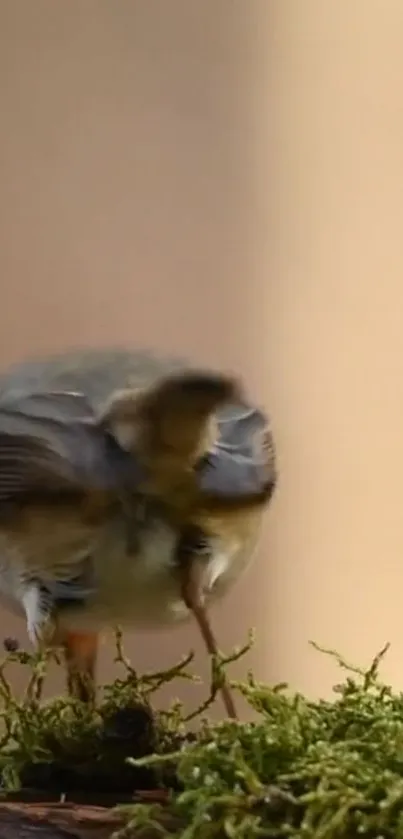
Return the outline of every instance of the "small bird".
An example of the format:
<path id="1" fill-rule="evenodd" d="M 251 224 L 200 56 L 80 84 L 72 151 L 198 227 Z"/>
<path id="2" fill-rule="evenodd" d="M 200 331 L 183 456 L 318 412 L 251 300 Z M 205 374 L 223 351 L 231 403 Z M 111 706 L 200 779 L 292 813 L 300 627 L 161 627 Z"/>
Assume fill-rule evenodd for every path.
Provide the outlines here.
<path id="1" fill-rule="evenodd" d="M 205 609 L 209 603 L 223 596 L 248 564 L 257 544 L 263 513 L 268 506 L 277 483 L 275 449 L 269 420 L 264 411 L 248 403 L 239 380 L 223 373 L 200 370 L 184 362 L 129 349 L 73 350 L 58 356 L 17 365 L 0 375 L 0 601 L 17 613 L 25 615 L 29 639 L 36 645 L 64 647 L 69 693 L 87 702 L 93 701 L 99 632 L 117 624 L 129 629 L 171 626 L 194 614 L 209 653 L 217 655 L 217 644 Z M 222 694 L 228 716 L 237 716 L 232 698 L 225 685 Z"/>

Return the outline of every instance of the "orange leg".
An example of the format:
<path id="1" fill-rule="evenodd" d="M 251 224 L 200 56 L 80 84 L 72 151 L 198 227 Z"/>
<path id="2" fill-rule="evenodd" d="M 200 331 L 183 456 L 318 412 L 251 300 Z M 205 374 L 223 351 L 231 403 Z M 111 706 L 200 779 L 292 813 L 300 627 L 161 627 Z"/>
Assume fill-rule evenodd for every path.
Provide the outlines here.
<path id="1" fill-rule="evenodd" d="M 62 636 L 61 643 L 64 649 L 67 671 L 67 681 L 68 691 L 70 695 L 84 702 L 89 703 L 95 701 L 95 672 L 97 659 L 98 645 L 98 633 L 83 633 L 64 631 Z"/>

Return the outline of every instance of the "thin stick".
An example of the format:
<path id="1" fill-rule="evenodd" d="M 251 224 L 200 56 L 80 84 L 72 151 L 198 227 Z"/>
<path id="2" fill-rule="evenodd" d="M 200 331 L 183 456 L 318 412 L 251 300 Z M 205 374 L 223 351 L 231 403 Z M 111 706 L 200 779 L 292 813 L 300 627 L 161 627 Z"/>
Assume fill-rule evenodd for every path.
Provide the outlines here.
<path id="1" fill-rule="evenodd" d="M 201 583 L 203 568 L 199 560 L 189 556 L 184 568 L 184 576 L 182 590 L 182 595 L 185 603 L 189 609 L 193 612 L 209 655 L 218 659 L 219 653 L 216 640 L 204 605 L 201 596 Z M 238 718 L 232 695 L 225 678 L 220 688 L 223 701 L 226 712 L 229 718 L 236 720 Z"/>

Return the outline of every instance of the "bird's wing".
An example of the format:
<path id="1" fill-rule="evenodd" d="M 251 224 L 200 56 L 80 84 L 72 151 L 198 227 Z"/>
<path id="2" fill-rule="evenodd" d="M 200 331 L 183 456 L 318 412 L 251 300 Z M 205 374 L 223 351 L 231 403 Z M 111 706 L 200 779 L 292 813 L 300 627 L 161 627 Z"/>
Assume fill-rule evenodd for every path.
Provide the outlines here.
<path id="1" fill-rule="evenodd" d="M 96 591 L 97 587 L 92 558 L 90 552 L 86 556 L 82 556 L 81 561 L 73 563 L 74 573 L 67 573 L 66 570 L 63 574 L 60 569 L 58 574 L 46 580 L 42 580 L 42 587 L 48 592 L 55 606 L 59 611 L 73 604 L 79 604 L 84 605 L 87 601 Z"/>
<path id="2" fill-rule="evenodd" d="M 136 463 L 117 447 L 98 426 L 85 396 L 77 392 L 58 391 L 40 393 L 3 395 L 0 399 L 0 502 L 15 500 L 23 495 L 71 490 L 100 489 L 108 490 L 118 486 L 123 474 L 129 469 L 132 483 L 137 484 Z"/>
<path id="3" fill-rule="evenodd" d="M 218 418 L 219 437 L 217 443 L 200 472 L 200 486 L 203 491 L 212 495 L 229 499 L 238 497 L 249 498 L 264 496 L 270 497 L 275 488 L 277 480 L 275 448 L 269 419 L 265 413 L 257 408 L 231 405 L 221 411 Z"/>
<path id="4" fill-rule="evenodd" d="M 29 435 L 13 434 L 0 431 L 0 502 L 15 500 L 20 496 L 42 491 L 54 492 L 73 487 L 69 472 L 66 468 L 63 459 L 53 452 L 45 442 L 31 437 Z"/>

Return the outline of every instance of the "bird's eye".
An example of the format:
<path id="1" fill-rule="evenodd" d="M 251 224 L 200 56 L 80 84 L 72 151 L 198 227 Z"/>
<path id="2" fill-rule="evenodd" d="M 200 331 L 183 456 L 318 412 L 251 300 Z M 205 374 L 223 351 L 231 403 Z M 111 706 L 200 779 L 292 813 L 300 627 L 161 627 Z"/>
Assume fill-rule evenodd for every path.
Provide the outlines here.
<path id="1" fill-rule="evenodd" d="M 211 452 L 205 454 L 201 457 L 199 459 L 196 463 L 194 468 L 197 473 L 201 472 L 206 468 L 210 468 L 214 466 L 214 456 Z"/>

